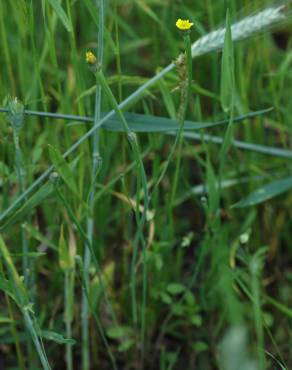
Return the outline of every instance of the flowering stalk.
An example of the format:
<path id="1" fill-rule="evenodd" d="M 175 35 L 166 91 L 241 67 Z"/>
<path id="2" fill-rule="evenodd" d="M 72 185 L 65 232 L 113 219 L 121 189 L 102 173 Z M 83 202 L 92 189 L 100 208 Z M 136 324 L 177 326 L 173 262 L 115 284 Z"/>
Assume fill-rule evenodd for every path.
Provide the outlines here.
<path id="1" fill-rule="evenodd" d="M 177 133 L 175 141 L 172 148 L 162 175 L 164 176 L 171 159 L 173 157 L 176 147 L 178 147 L 178 151 L 175 172 L 173 180 L 173 184 L 170 196 L 168 211 L 169 220 L 172 220 L 171 211 L 173 207 L 179 176 L 182 152 L 184 126 L 185 118 L 191 95 L 192 75 L 192 54 L 191 47 L 190 30 L 193 25 L 189 20 L 183 20 L 179 19 L 176 23 L 177 28 L 181 30 L 183 35 L 185 51 L 182 57 L 179 58 L 176 63 L 180 79 L 180 91 L 181 95 L 180 100 L 180 104 L 178 112 L 178 117 L 179 129 Z M 170 227 L 170 231 L 175 228 Z M 160 180 L 163 178 L 160 175 Z"/>
<path id="2" fill-rule="evenodd" d="M 96 130 L 92 136 L 92 155 L 91 178 L 91 184 L 89 196 L 89 214 L 87 218 L 87 237 L 91 245 L 93 244 L 94 226 L 94 220 L 93 216 L 94 212 L 95 186 L 96 179 L 102 164 L 102 160 L 99 151 L 99 130 Z M 83 291 L 82 300 L 82 309 L 81 313 L 82 331 L 82 370 L 90 370 L 90 348 L 89 343 L 90 339 L 89 334 L 89 306 L 86 294 Z M 98 50 L 98 58 L 100 64 L 103 60 L 103 54 L 104 24 L 105 20 L 104 11 L 104 0 L 99 0 L 98 11 L 99 9 Z M 88 244 L 85 243 L 83 277 L 86 291 L 89 291 L 90 277 L 89 273 L 92 256 Z M 95 108 L 95 112 L 93 126 L 97 124 L 101 117 L 101 87 L 97 80 L 96 87 Z M 86 53 L 86 61 L 90 67 L 95 65 L 97 61 L 97 57 L 90 51 Z"/>

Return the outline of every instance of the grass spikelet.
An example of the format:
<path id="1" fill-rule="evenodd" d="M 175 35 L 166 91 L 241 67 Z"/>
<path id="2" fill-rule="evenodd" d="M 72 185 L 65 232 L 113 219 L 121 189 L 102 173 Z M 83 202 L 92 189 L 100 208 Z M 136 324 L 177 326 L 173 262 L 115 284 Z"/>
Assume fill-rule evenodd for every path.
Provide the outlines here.
<path id="1" fill-rule="evenodd" d="M 249 16 L 233 24 L 231 28 L 233 41 L 237 41 L 242 40 L 248 38 L 254 34 L 261 32 L 282 21 L 287 17 L 284 12 L 285 6 L 281 5 L 276 7 L 270 7 L 259 12 L 254 15 Z M 217 50 L 222 48 L 224 43 L 224 38 L 226 29 L 224 27 L 207 34 L 192 44 L 192 54 L 193 58 L 194 58 L 212 51 Z"/>

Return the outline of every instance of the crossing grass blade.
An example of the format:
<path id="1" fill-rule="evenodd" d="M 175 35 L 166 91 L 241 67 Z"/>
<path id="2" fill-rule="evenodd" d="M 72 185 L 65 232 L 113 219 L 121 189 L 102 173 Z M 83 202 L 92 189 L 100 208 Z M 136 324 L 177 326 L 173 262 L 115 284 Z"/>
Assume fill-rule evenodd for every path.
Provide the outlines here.
<path id="1" fill-rule="evenodd" d="M 285 192 L 289 191 L 292 187 L 292 177 L 288 177 L 283 179 L 272 182 L 258 189 L 232 206 L 234 208 L 243 208 L 251 206 L 257 205 L 273 198 Z"/>

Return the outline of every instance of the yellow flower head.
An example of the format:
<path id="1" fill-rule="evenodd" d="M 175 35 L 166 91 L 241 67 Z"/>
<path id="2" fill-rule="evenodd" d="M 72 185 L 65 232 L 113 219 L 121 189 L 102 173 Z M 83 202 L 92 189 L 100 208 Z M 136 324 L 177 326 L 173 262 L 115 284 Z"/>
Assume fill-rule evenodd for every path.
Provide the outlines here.
<path id="1" fill-rule="evenodd" d="M 97 59 L 95 55 L 90 51 L 89 51 L 87 52 L 86 53 L 86 62 L 91 65 L 95 65 L 97 63 Z"/>
<path id="2" fill-rule="evenodd" d="M 186 20 L 178 19 L 176 23 L 176 27 L 181 30 L 185 31 L 190 29 L 193 25 L 193 23 L 188 20 Z"/>

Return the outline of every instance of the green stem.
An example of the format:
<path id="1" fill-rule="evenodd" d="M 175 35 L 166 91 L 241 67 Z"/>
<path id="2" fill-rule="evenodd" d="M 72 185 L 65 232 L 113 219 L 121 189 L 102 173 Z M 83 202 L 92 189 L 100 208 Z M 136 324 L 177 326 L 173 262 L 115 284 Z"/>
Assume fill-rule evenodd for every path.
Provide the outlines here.
<path id="1" fill-rule="evenodd" d="M 89 293 L 85 285 L 85 283 L 83 279 L 84 275 L 84 267 L 83 269 L 81 258 L 79 261 L 80 272 L 79 274 L 77 269 L 77 277 L 79 278 L 82 288 L 83 286 L 83 291 L 87 298 L 87 301 L 90 308 L 98 329 L 100 336 L 109 356 L 111 362 L 114 370 L 117 370 L 117 367 L 115 358 L 112 352 L 110 347 L 101 322 L 94 308 L 90 298 Z"/>
<path id="2" fill-rule="evenodd" d="M 186 55 L 186 73 L 185 80 L 181 80 L 181 103 L 179 108 L 178 115 L 179 130 L 175 141 L 173 150 L 171 152 L 171 157 L 174 153 L 174 148 L 178 147 L 176 164 L 174 176 L 172 183 L 172 187 L 170 197 L 168 209 L 168 217 L 170 221 L 171 219 L 169 230 L 174 230 L 173 224 L 173 220 L 172 211 L 174 207 L 174 203 L 179 177 L 181 164 L 183 141 L 183 135 L 184 125 L 187 109 L 190 99 L 191 95 L 192 75 L 192 64 L 191 43 L 190 36 L 188 32 L 184 37 L 184 43 Z M 171 161 L 168 159 L 168 163 Z"/>
<path id="3" fill-rule="evenodd" d="M 73 296 L 74 294 L 74 272 L 69 271 L 67 272 L 66 270 L 65 275 L 65 315 L 66 335 L 67 339 L 71 339 L 72 337 L 72 321 L 73 317 L 72 313 L 74 302 Z M 73 344 L 70 343 L 66 344 L 66 362 L 67 370 L 73 370 L 73 350 L 72 345 Z"/>
<path id="4" fill-rule="evenodd" d="M 21 351 L 16 324 L 16 322 L 10 300 L 11 299 L 7 293 L 5 293 L 5 299 L 9 315 L 9 317 L 11 321 L 10 328 L 11 334 L 13 338 L 15 346 L 17 361 L 18 361 L 18 365 L 21 370 L 25 370 L 25 365 L 23 356 Z M 4 271 L 2 263 L 2 261 L 0 258 L 0 268 L 1 276 L 4 277 Z"/>
<path id="5" fill-rule="evenodd" d="M 99 149 L 99 129 L 96 129 L 92 136 L 92 155 L 91 178 L 91 184 L 89 198 L 89 214 L 87 218 L 87 237 L 91 245 L 93 244 L 94 226 L 94 217 L 93 219 L 95 200 L 95 184 L 101 165 L 101 159 Z M 89 310 L 87 297 L 83 291 L 82 302 L 82 310 L 81 314 L 82 328 L 82 370 L 90 370 L 89 325 Z M 99 0 L 98 8 L 99 12 L 98 41 L 98 54 L 97 56 L 99 64 L 102 66 L 104 49 L 104 29 L 105 23 L 104 4 L 104 0 Z M 89 246 L 85 243 L 84 262 L 84 281 L 87 290 L 89 289 L 90 279 L 89 270 L 90 272 L 91 256 L 91 252 Z M 95 126 L 99 121 L 101 117 L 101 87 L 97 80 L 96 87 L 95 108 L 95 112 L 93 126 Z"/>
<path id="6" fill-rule="evenodd" d="M 258 360 L 259 370 L 266 370 L 266 364 L 264 346 L 264 328 L 262 312 L 261 305 L 261 295 L 260 280 L 260 276 L 258 271 L 252 271 L 251 288 L 253 300 L 252 301 L 253 304 L 254 320 L 255 327 L 257 339 L 257 346 Z"/>
<path id="7" fill-rule="evenodd" d="M 184 37 L 184 42 L 186 51 L 187 59 L 187 84 L 185 90 L 186 91 L 182 91 L 183 98 L 182 103 L 182 112 L 179 117 L 179 124 L 182 128 L 183 132 L 185 118 L 186 116 L 187 107 L 189 103 L 191 95 L 192 75 L 192 62 L 191 47 L 191 43 L 189 34 Z M 173 186 L 172 188 L 170 204 L 172 208 L 177 188 L 178 181 L 180 168 L 181 158 L 182 154 L 183 136 L 181 133 L 179 137 L 178 152 L 175 174 L 173 182 Z"/>
<path id="8" fill-rule="evenodd" d="M 115 3 L 115 26 L 114 24 L 115 29 L 115 33 L 116 51 L 116 62 L 118 81 L 118 92 L 119 102 L 123 101 L 122 100 L 122 82 L 121 78 L 122 74 L 121 67 L 120 46 L 119 35 L 118 16 L 118 1 L 116 0 Z"/>

